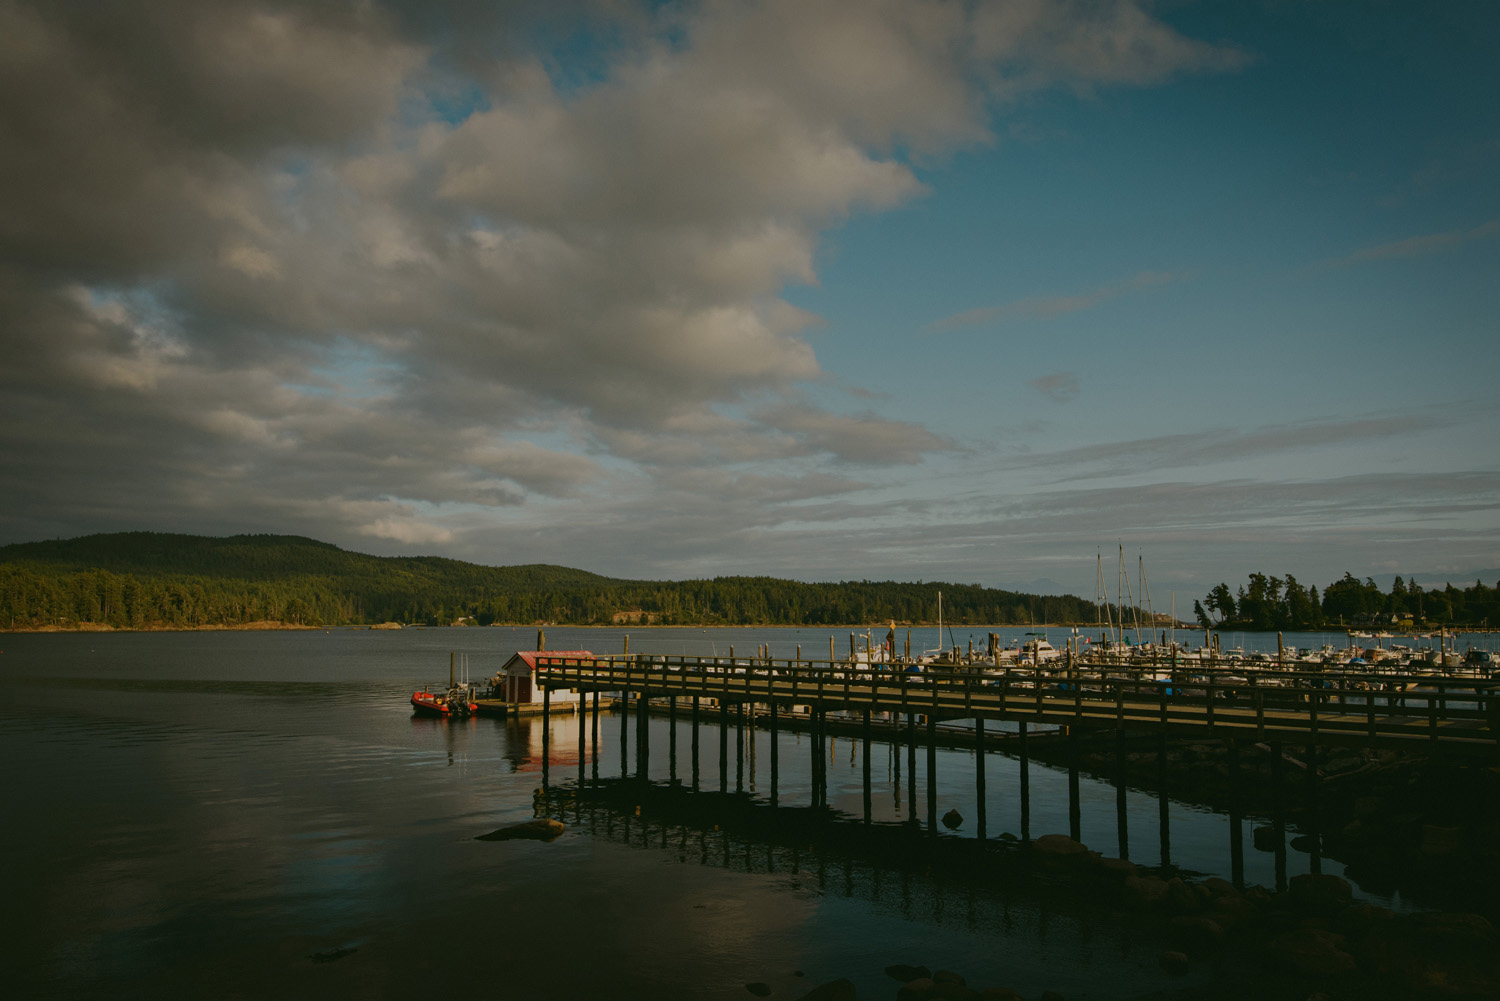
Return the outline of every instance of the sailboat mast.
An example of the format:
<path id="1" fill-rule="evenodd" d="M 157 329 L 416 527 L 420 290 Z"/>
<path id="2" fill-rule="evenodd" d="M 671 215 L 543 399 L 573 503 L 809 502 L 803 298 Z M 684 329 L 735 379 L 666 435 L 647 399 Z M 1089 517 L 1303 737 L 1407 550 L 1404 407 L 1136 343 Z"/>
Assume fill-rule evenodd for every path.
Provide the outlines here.
<path id="1" fill-rule="evenodd" d="M 1095 556 L 1094 579 L 1094 628 L 1100 630 L 1100 639 L 1104 639 L 1104 609 L 1099 608 L 1103 602 L 1104 580 L 1104 552 L 1097 552 Z"/>
<path id="2" fill-rule="evenodd" d="M 1140 583 L 1142 590 L 1142 599 L 1146 607 L 1146 612 L 1148 619 L 1148 628 L 1154 635 L 1156 623 L 1154 613 L 1149 594 L 1149 588 L 1144 569 L 1143 555 L 1138 553 Z"/>
<path id="3" fill-rule="evenodd" d="M 1117 641 L 1123 641 L 1124 623 L 1123 619 L 1124 607 L 1124 580 L 1123 545 L 1119 543 L 1119 553 L 1117 573 L 1117 596 L 1116 606 L 1119 613 L 1119 636 L 1116 637 Z"/>

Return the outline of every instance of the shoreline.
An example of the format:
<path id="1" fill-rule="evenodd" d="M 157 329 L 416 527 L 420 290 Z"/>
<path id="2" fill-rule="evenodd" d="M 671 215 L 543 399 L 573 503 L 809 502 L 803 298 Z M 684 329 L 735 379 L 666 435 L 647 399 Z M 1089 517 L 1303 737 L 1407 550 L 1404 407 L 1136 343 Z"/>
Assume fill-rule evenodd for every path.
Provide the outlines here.
<path id="1" fill-rule="evenodd" d="M 410 629 L 514 629 L 645 630 L 718 629 L 864 631 L 873 632 L 891 629 L 889 619 L 878 623 L 809 624 L 711 623 L 706 622 L 674 624 L 606 623 L 575 624 L 554 622 L 494 623 L 487 625 L 429 625 L 418 623 L 377 623 L 301 624 L 272 620 L 257 620 L 252 622 L 184 625 L 113 626 L 105 623 L 77 622 L 65 625 L 16 626 L 0 627 L 0 634 L 51 633 L 100 633 L 244 631 L 387 630 Z M 1096 623 L 1055 623 L 998 625 L 990 623 L 943 623 L 944 629 L 1029 630 L 1080 630 L 1080 636 L 1101 627 Z M 1371 637 L 1348 627 L 1285 631 L 1303 635 L 1320 634 Z M 1447 635 L 1500 633 L 1500 629 L 1477 626 L 1450 625 Z M 1389 631 L 1379 638 L 1427 638 L 1437 634 L 1423 631 Z M 935 622 L 897 622 L 896 631 L 938 628 Z M 1279 630 L 1210 629 L 1213 634 L 1275 633 Z M 1204 632 L 1201 626 L 1178 625 L 1175 629 L 1187 632 Z"/>

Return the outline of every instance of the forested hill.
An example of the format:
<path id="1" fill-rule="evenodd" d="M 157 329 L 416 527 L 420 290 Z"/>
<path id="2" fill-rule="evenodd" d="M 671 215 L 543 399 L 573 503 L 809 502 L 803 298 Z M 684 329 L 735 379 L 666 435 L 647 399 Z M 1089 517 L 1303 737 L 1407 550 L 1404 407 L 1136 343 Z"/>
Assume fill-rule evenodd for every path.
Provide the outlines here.
<path id="1" fill-rule="evenodd" d="M 674 582 L 623 580 L 554 565 L 489 567 L 439 557 L 376 557 L 296 536 L 248 535 L 220 538 L 137 532 L 0 546 L 0 628 L 69 627 L 87 623 L 124 628 L 188 627 L 273 622 L 301 625 L 371 624 L 391 621 L 435 625 L 467 620 L 477 624 L 604 623 L 828 625 L 934 622 L 941 590 L 944 620 L 956 624 L 1021 624 L 1044 621 L 1093 623 L 1095 604 L 1076 597 L 1037 596 L 970 585 L 867 581 L 811 584 L 765 577 L 732 577 Z"/>
<path id="2" fill-rule="evenodd" d="M 224 538 L 142 532 L 132 532 L 0 546 L 0 564 L 29 563 L 69 571 L 100 570 L 146 578 L 181 576 L 219 577 L 240 580 L 279 580 L 303 576 L 487 583 L 511 588 L 594 587 L 626 583 L 566 567 L 539 564 L 504 567 L 486 567 L 441 557 L 379 557 L 347 551 L 331 544 L 299 536 L 245 535 Z"/>

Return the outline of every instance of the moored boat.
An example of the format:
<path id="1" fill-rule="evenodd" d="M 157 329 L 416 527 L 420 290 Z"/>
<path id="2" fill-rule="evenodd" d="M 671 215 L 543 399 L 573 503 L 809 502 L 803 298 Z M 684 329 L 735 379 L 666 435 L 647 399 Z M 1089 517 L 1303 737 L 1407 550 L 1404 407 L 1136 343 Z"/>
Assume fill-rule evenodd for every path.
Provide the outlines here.
<path id="1" fill-rule="evenodd" d="M 425 689 L 412 693 L 411 702 L 415 714 L 440 717 L 468 717 L 477 711 L 478 706 L 470 700 L 465 689 L 454 687 L 443 694 L 433 693 Z"/>

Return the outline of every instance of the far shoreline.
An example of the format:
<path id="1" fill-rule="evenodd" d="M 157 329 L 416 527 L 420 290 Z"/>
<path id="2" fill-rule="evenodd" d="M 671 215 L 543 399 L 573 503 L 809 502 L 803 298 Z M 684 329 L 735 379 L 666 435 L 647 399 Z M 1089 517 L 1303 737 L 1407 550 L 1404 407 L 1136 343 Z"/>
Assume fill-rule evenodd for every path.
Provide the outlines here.
<path id="1" fill-rule="evenodd" d="M 79 623 L 0 627 L 1 634 L 217 632 L 349 630 L 358 631 L 384 631 L 450 629 L 525 629 L 622 630 L 719 629 L 865 631 L 886 631 L 893 627 L 890 622 L 833 624 L 687 623 L 676 624 L 612 623 L 570 624 L 557 622 L 428 625 L 419 623 L 315 624 L 290 623 L 276 620 L 259 620 L 251 622 L 186 625 L 115 626 L 99 623 Z M 1056 623 L 1001 625 L 985 623 L 945 623 L 942 628 L 954 630 L 1053 630 L 1078 629 L 1082 635 L 1105 628 L 1096 623 Z M 1363 630 L 1345 626 L 1283 631 L 1304 634 L 1324 633 L 1364 638 L 1371 635 Z M 1435 635 L 1439 629 L 1401 631 L 1385 630 L 1381 638 L 1420 638 Z M 1500 629 L 1472 626 L 1453 625 L 1447 628 L 1448 635 L 1498 633 Z M 1176 626 L 1156 624 L 1150 630 L 1180 630 L 1191 633 L 1204 632 L 1203 626 L 1180 623 Z M 937 628 L 937 622 L 895 623 L 895 630 L 921 630 Z M 1276 633 L 1280 630 L 1214 629 L 1208 631 L 1220 634 L 1249 633 Z"/>

